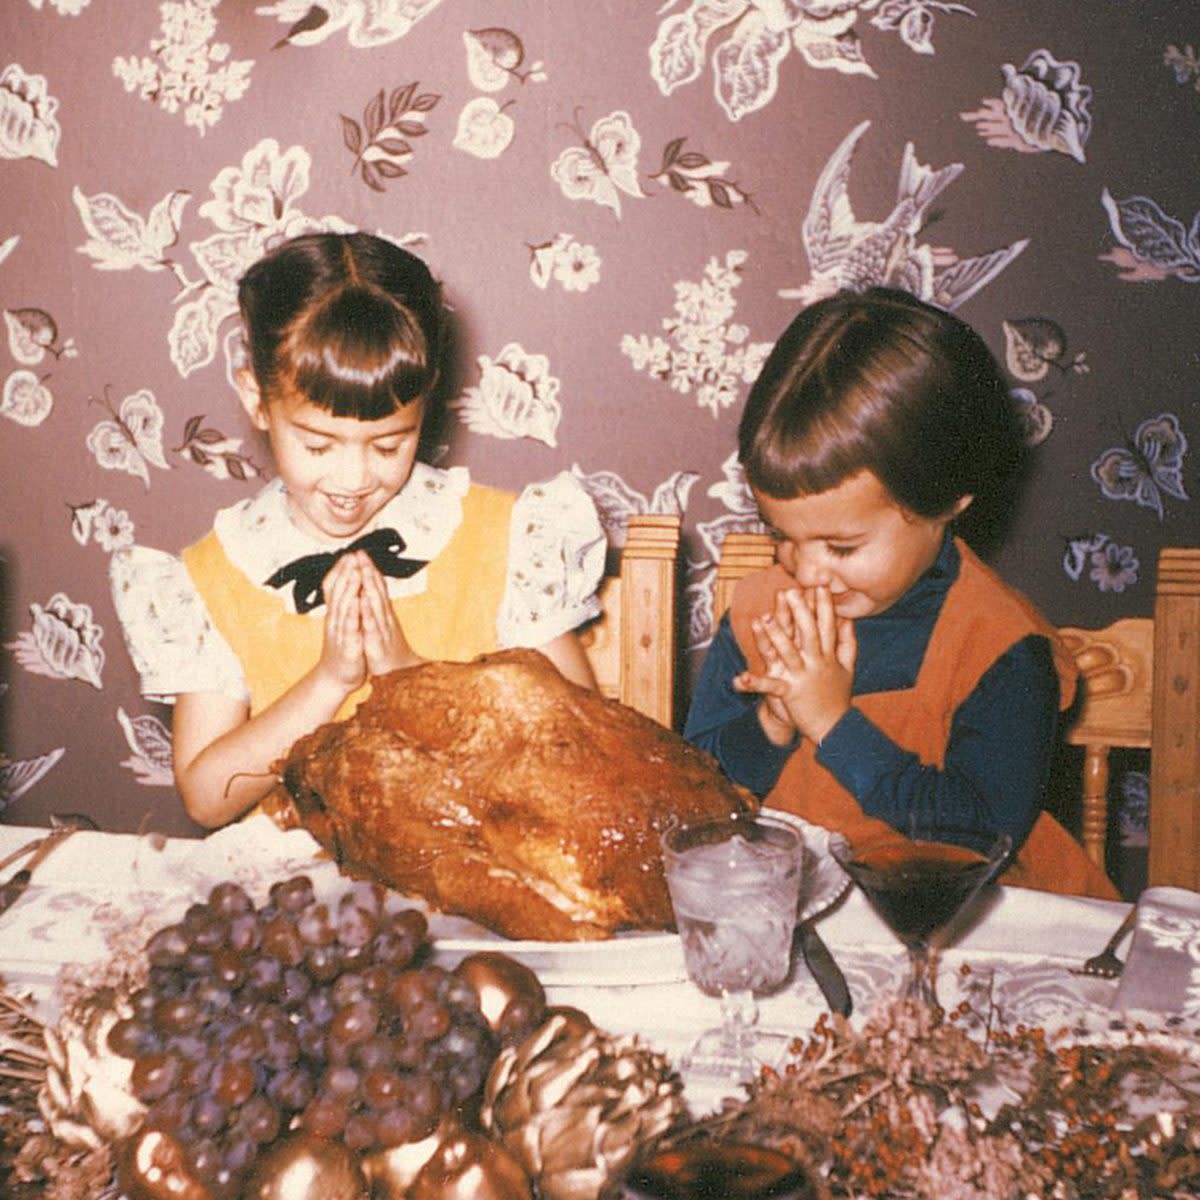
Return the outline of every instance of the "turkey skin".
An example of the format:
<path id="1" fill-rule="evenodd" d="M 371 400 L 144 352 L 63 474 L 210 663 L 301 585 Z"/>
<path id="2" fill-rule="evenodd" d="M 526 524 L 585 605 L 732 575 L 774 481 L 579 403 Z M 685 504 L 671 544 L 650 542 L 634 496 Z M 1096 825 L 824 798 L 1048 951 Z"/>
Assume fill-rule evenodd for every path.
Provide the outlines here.
<path id="1" fill-rule="evenodd" d="M 372 877 L 443 912 L 465 916 L 511 939 L 557 941 L 603 939 L 623 929 L 671 929 L 674 921 L 661 863 L 660 834 L 673 823 L 755 809 L 754 796 L 727 780 L 711 757 L 632 709 L 568 681 L 536 650 L 505 650 L 465 663 L 430 662 L 375 678 L 370 695 L 349 720 L 323 725 L 296 743 L 279 769 L 284 797 L 275 819 L 305 827 L 348 873 Z"/>

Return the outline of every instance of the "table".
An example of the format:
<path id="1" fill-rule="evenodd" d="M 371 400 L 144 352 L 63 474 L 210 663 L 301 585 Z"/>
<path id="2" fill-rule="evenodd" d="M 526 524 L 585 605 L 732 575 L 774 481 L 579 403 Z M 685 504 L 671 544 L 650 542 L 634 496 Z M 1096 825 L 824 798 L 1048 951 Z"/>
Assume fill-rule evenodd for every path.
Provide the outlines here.
<path id="1" fill-rule="evenodd" d="M 28 892 L 0 920 L 0 973 L 11 990 L 30 994 L 46 1020 L 54 1016 L 72 990 L 94 985 L 99 967 L 117 951 L 136 952 L 151 931 L 175 919 L 219 879 L 238 878 L 261 901 L 270 881 L 304 870 L 319 887 L 335 887 L 342 878 L 305 831 L 280 832 L 264 817 L 255 817 L 200 841 L 84 831 L 73 834 L 37 868 Z M 1124 904 L 999 888 L 977 920 L 942 957 L 938 987 L 943 1005 L 953 1007 L 970 990 L 977 1003 L 981 982 L 1003 1018 L 1054 1030 L 1103 1031 L 1121 1018 L 1114 1006 L 1118 982 L 1073 974 L 1070 969 L 1101 948 L 1129 908 Z M 591 944 L 508 943 L 456 919 L 432 917 L 437 956 L 449 966 L 473 948 L 503 949 L 528 962 L 544 981 L 550 1003 L 579 1007 L 609 1034 L 633 1034 L 677 1063 L 697 1033 L 718 1021 L 718 1003 L 687 982 L 677 937 L 664 934 L 634 935 Z M 817 926 L 846 975 L 859 1019 L 896 989 L 906 969 L 904 949 L 854 888 Z M 761 1002 L 761 1024 L 800 1036 L 807 1032 L 826 1008 L 817 985 L 800 963 L 785 989 Z M 46 830 L 0 825 L 0 859 Z M 1200 1017 L 1172 1025 L 1173 1034 L 1200 1040 Z M 719 1101 L 718 1095 L 701 1095 L 689 1081 L 689 1100 L 703 1109 Z"/>

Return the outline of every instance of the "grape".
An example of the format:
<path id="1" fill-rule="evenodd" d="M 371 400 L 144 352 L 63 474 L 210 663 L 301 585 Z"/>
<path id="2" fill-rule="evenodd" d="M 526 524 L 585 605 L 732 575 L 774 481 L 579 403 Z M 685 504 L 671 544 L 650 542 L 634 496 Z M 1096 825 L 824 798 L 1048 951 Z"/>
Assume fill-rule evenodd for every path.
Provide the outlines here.
<path id="1" fill-rule="evenodd" d="M 319 983 L 329 983 L 335 980 L 343 969 L 343 960 L 340 950 L 334 943 L 330 945 L 310 945 L 305 956 L 305 967 L 312 979 Z"/>
<path id="2" fill-rule="evenodd" d="M 328 947 L 336 941 L 336 931 L 331 920 L 327 905 L 318 902 L 305 909 L 298 917 L 296 927 L 303 941 L 310 947 Z"/>
<path id="3" fill-rule="evenodd" d="M 277 960 L 285 966 L 295 966 L 304 960 L 305 946 L 300 934 L 289 915 L 282 913 L 263 926 L 261 948 L 263 953 Z"/>
<path id="4" fill-rule="evenodd" d="M 219 985 L 232 991 L 242 983 L 246 976 L 246 960 L 244 955 L 226 946 L 220 946 L 214 950 L 212 958 L 212 977 Z"/>
<path id="5" fill-rule="evenodd" d="M 343 1047 L 348 1047 L 361 1043 L 374 1035 L 379 1026 L 380 1016 L 379 1006 L 369 999 L 363 998 L 339 1008 L 330 1024 L 328 1040 Z"/>
<path id="6" fill-rule="evenodd" d="M 214 885 L 209 894 L 208 905 L 213 912 L 225 918 L 230 918 L 253 911 L 253 905 L 249 896 L 240 885 L 232 881 L 225 881 Z"/>
<path id="7" fill-rule="evenodd" d="M 348 1117 L 343 1134 L 343 1139 L 346 1145 L 352 1150 L 360 1151 L 368 1149 L 376 1143 L 376 1120 L 367 1112 L 355 1112 Z"/>
<path id="8" fill-rule="evenodd" d="M 176 1084 L 180 1074 L 181 1061 L 174 1053 L 159 1051 L 143 1055 L 135 1059 L 131 1074 L 131 1084 L 138 1099 L 147 1104 L 166 1096 Z"/>
<path id="9" fill-rule="evenodd" d="M 360 1081 L 358 1072 L 347 1064 L 330 1067 L 325 1073 L 320 1082 L 318 1090 L 331 1097 L 349 1101 L 357 1092 Z"/>
<path id="10" fill-rule="evenodd" d="M 229 921 L 226 938 L 228 947 L 237 953 L 246 954 L 258 948 L 260 941 L 261 932 L 257 915 L 252 912 L 235 914 Z"/>
<path id="11" fill-rule="evenodd" d="M 236 1026 L 223 1041 L 223 1050 L 232 1059 L 258 1059 L 264 1052 L 267 1045 L 267 1036 L 260 1026 L 248 1023 L 243 1023 Z"/>
<path id="12" fill-rule="evenodd" d="M 406 1033 L 419 1040 L 428 1042 L 433 1041 L 445 1035 L 451 1027 L 452 1019 L 449 1009 L 442 1004 L 425 1002 L 410 1009 L 406 1016 L 405 1027 Z"/>
<path id="13" fill-rule="evenodd" d="M 211 1084 L 214 1097 L 223 1104 L 232 1107 L 243 1104 L 254 1093 L 257 1083 L 255 1070 L 250 1064 L 242 1060 L 226 1060 L 218 1063 L 214 1069 Z"/>
<path id="14" fill-rule="evenodd" d="M 279 1003 L 287 1008 L 295 1008 L 304 1000 L 313 987 L 313 980 L 307 972 L 298 967 L 291 966 L 284 969 L 279 994 Z"/>
<path id="15" fill-rule="evenodd" d="M 269 894 L 270 898 L 281 912 L 297 913 L 315 901 L 315 895 L 311 879 L 305 875 L 297 875 L 290 879 L 272 884 Z"/>
<path id="16" fill-rule="evenodd" d="M 331 1097 L 317 1095 L 305 1108 L 302 1119 L 302 1125 L 309 1132 L 319 1138 L 335 1138 L 341 1135 L 349 1116 L 349 1109 L 345 1102 Z"/>
<path id="17" fill-rule="evenodd" d="M 220 1102 L 214 1093 L 202 1090 L 195 1095 L 191 1101 L 189 1114 L 191 1123 L 201 1134 L 214 1134 L 224 1126 L 228 1116 L 228 1107 Z"/>
<path id="18" fill-rule="evenodd" d="M 309 1072 L 301 1067 L 292 1067 L 279 1072 L 268 1082 L 266 1094 L 283 1108 L 293 1111 L 302 1110 L 315 1095 L 315 1085 Z"/>
<path id="19" fill-rule="evenodd" d="M 149 963 L 153 966 L 175 967 L 182 964 L 190 944 L 187 932 L 180 925 L 170 925 L 159 930 L 151 936 L 146 946 L 146 952 Z"/>
<path id="20" fill-rule="evenodd" d="M 362 1079 L 362 1091 L 364 1099 L 375 1108 L 383 1109 L 397 1104 L 401 1094 L 400 1078 L 395 1071 L 382 1067 L 375 1067 L 366 1071 Z"/>
<path id="21" fill-rule="evenodd" d="M 192 1171 L 202 1183 L 213 1183 L 224 1163 L 224 1154 L 219 1144 L 214 1138 L 202 1138 L 190 1142 L 187 1147 L 187 1157 Z"/>
<path id="22" fill-rule="evenodd" d="M 134 1017 L 116 1021 L 108 1033 L 108 1046 L 115 1053 L 124 1057 L 133 1058 L 140 1054 L 150 1052 L 158 1047 L 157 1039 L 151 1026 L 147 1021 Z"/>
<path id="23" fill-rule="evenodd" d="M 243 1104 L 238 1117 L 238 1127 L 257 1144 L 265 1144 L 274 1140 L 278 1135 L 282 1127 L 282 1116 L 277 1106 L 264 1094 L 256 1093 Z"/>
<path id="24" fill-rule="evenodd" d="M 153 1010 L 152 1023 L 155 1029 L 161 1034 L 182 1034 L 190 1032 L 201 1023 L 201 1008 L 194 1000 L 184 997 L 171 997 L 159 1002 Z"/>

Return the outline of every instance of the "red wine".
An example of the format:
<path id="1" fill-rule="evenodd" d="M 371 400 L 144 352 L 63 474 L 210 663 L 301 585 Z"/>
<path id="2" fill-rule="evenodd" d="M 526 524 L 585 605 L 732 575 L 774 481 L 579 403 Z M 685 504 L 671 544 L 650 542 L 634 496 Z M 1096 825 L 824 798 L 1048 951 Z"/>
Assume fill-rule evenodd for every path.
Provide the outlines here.
<path id="1" fill-rule="evenodd" d="M 934 934 L 949 922 L 986 879 L 991 863 L 982 855 L 963 847 L 931 842 L 890 842 L 878 847 L 871 847 L 845 864 L 846 868 L 890 927 L 906 944 L 916 946 L 926 945 Z"/>
<path id="2" fill-rule="evenodd" d="M 699 1142 L 688 1146 L 658 1151 L 634 1167 L 624 1182 L 624 1200 L 814 1200 L 820 1194 L 807 1170 L 790 1157 L 769 1147 L 737 1142 Z"/>

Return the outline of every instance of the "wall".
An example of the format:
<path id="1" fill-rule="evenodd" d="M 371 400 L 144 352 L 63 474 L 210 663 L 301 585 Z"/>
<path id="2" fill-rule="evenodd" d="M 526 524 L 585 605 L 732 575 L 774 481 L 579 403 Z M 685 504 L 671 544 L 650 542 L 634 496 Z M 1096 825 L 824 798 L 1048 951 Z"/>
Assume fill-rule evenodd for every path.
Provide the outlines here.
<path id="1" fill-rule="evenodd" d="M 690 645 L 699 655 L 708 637 L 710 576 L 721 536 L 755 519 L 731 456 L 739 407 L 759 362 L 801 302 L 841 283 L 891 281 L 956 310 L 982 332 L 1006 367 L 1036 448 L 1036 467 L 996 564 L 1059 622 L 1096 623 L 1150 611 L 1157 548 L 1197 538 L 1195 440 L 1200 424 L 1196 146 L 1200 141 L 1200 11 L 1170 0 L 959 4 L 893 0 L 595 0 L 225 1 L 7 0 L 0 18 L 0 442 L 3 692 L 0 820 L 44 823 L 52 813 L 85 812 L 109 829 L 189 830 L 169 781 L 169 712 L 141 699 L 108 592 L 107 555 L 130 541 L 174 551 L 207 530 L 212 512 L 257 488 L 270 467 L 230 388 L 235 278 L 265 246 L 308 227 L 361 227 L 411 244 L 443 280 L 457 320 L 455 403 L 435 454 L 503 487 L 574 470 L 596 496 L 615 547 L 628 512 L 677 508 L 685 512 Z"/>

